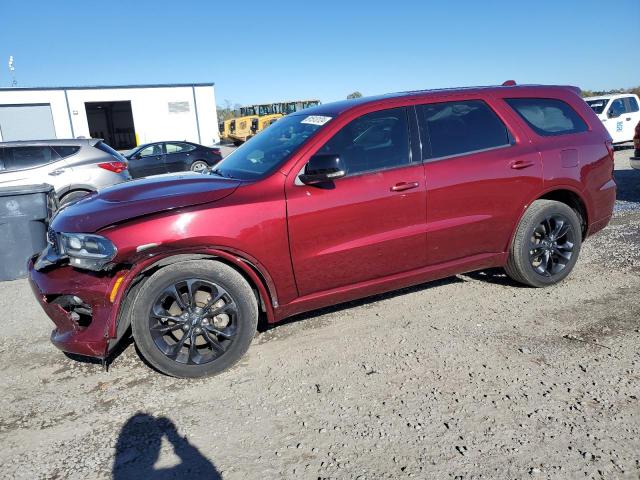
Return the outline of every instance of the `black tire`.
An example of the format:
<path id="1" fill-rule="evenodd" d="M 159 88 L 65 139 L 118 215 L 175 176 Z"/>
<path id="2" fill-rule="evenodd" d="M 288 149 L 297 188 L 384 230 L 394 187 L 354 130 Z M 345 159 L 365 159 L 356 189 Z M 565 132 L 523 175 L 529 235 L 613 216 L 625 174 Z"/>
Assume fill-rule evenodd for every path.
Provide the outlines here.
<path id="1" fill-rule="evenodd" d="M 191 171 L 199 173 L 202 173 L 206 171 L 210 168 L 209 164 L 206 161 L 202 160 L 196 160 L 191 164 L 190 169 Z"/>
<path id="2" fill-rule="evenodd" d="M 545 287 L 559 282 L 570 274 L 578 258 L 582 240 L 581 221 L 576 212 L 566 204 L 550 200 L 537 200 L 531 204 L 523 216 L 514 234 L 509 251 L 509 256 L 505 268 L 507 275 L 516 281 L 532 287 Z"/>
<path id="3" fill-rule="evenodd" d="M 209 260 L 180 262 L 163 268 L 152 275 L 144 284 L 136 296 L 132 309 L 132 330 L 134 339 L 139 351 L 146 361 L 158 370 L 170 376 L 185 378 L 203 377 L 217 374 L 231 367 L 245 354 L 256 332 L 258 319 L 258 304 L 252 289 L 242 275 L 226 264 Z M 174 294 L 167 294 L 167 291 L 176 292 L 186 306 L 191 296 L 202 312 L 197 315 L 189 308 L 181 309 Z M 222 327 L 213 322 L 226 315 L 228 324 Z M 203 293 L 210 296 L 198 303 L 195 298 Z M 217 306 L 220 301 L 228 308 L 224 310 Z M 208 310 L 201 308 L 204 303 L 210 305 Z M 218 330 L 220 335 L 212 333 L 209 328 Z M 164 321 L 156 314 L 161 310 Z M 220 315 L 209 315 L 219 310 Z"/>
<path id="4" fill-rule="evenodd" d="M 59 203 L 60 207 L 73 203 L 82 198 L 90 194 L 92 192 L 85 190 L 75 190 L 65 194 L 60 198 Z"/>
<path id="5" fill-rule="evenodd" d="M 241 146 L 244 142 L 239 140 L 235 140 L 234 142 L 233 140 L 233 145 L 237 147 Z"/>

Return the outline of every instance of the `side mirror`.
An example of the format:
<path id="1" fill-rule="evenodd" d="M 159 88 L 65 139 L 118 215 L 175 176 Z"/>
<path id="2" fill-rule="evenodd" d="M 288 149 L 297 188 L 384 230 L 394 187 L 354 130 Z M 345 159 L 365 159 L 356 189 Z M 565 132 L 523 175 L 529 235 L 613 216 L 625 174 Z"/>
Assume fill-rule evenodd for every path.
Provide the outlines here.
<path id="1" fill-rule="evenodd" d="M 346 176 L 346 171 L 345 167 L 339 156 L 335 155 L 314 155 L 309 161 L 306 166 L 303 174 L 299 175 L 300 181 L 308 185 L 318 184 L 331 181 Z"/>

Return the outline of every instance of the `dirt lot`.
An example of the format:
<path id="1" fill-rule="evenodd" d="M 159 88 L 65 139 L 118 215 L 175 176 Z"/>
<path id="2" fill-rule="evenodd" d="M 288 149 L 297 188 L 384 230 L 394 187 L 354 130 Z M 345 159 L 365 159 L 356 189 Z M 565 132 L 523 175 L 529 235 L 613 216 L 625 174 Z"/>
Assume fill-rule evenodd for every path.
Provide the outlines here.
<path id="1" fill-rule="evenodd" d="M 40 310 L 24 280 L 0 284 L 0 306 L 4 322 L 0 352 L 0 445 L 0 476 L 7 478 L 213 478 L 238 479 L 303 478 L 557 478 L 640 478 L 640 183 L 640 171 L 629 170 L 630 149 L 616 153 L 619 200 L 612 225 L 584 245 L 581 259 L 571 278 L 556 287 L 539 290 L 518 287 L 496 270 L 460 276 L 310 314 L 257 335 L 247 357 L 231 371 L 211 379 L 192 381 L 177 380 L 157 374 L 140 361 L 132 345 L 125 350 L 105 373 L 100 365 L 68 359 L 48 342 L 50 322 Z"/>

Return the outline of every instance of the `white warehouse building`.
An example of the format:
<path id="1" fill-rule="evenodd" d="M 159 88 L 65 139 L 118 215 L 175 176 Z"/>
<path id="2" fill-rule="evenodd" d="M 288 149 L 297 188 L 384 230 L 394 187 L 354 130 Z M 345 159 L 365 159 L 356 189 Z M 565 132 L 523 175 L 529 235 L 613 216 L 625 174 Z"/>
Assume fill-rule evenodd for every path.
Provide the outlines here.
<path id="1" fill-rule="evenodd" d="M 214 83 L 184 84 L 38 88 L 0 88 L 0 141 L 82 138 L 102 138 L 115 149 L 128 149 L 140 144 L 165 140 L 184 140 L 211 146 L 220 141 L 219 135 L 214 88 Z"/>

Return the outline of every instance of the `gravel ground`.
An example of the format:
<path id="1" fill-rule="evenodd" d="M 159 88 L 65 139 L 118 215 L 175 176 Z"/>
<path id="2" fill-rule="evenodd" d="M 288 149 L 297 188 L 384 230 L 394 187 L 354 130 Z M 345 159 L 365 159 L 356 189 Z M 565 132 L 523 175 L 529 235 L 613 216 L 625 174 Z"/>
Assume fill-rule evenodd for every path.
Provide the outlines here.
<path id="1" fill-rule="evenodd" d="M 0 476 L 7 478 L 222 478 L 226 479 L 315 478 L 395 479 L 404 477 L 465 479 L 480 478 L 640 478 L 640 303 L 636 300 L 640 282 L 640 171 L 629 170 L 630 149 L 616 153 L 619 200 L 611 226 L 584 244 L 580 262 L 568 280 L 557 286 L 539 290 L 517 287 L 498 270 L 463 275 L 305 315 L 257 335 L 247 357 L 230 371 L 209 380 L 181 381 L 155 373 L 139 360 L 133 346 L 127 348 L 105 373 L 100 365 L 69 359 L 48 343 L 51 326 L 23 280 L 0 284 L 0 306 L 5 324 L 0 345 L 0 445 Z"/>

